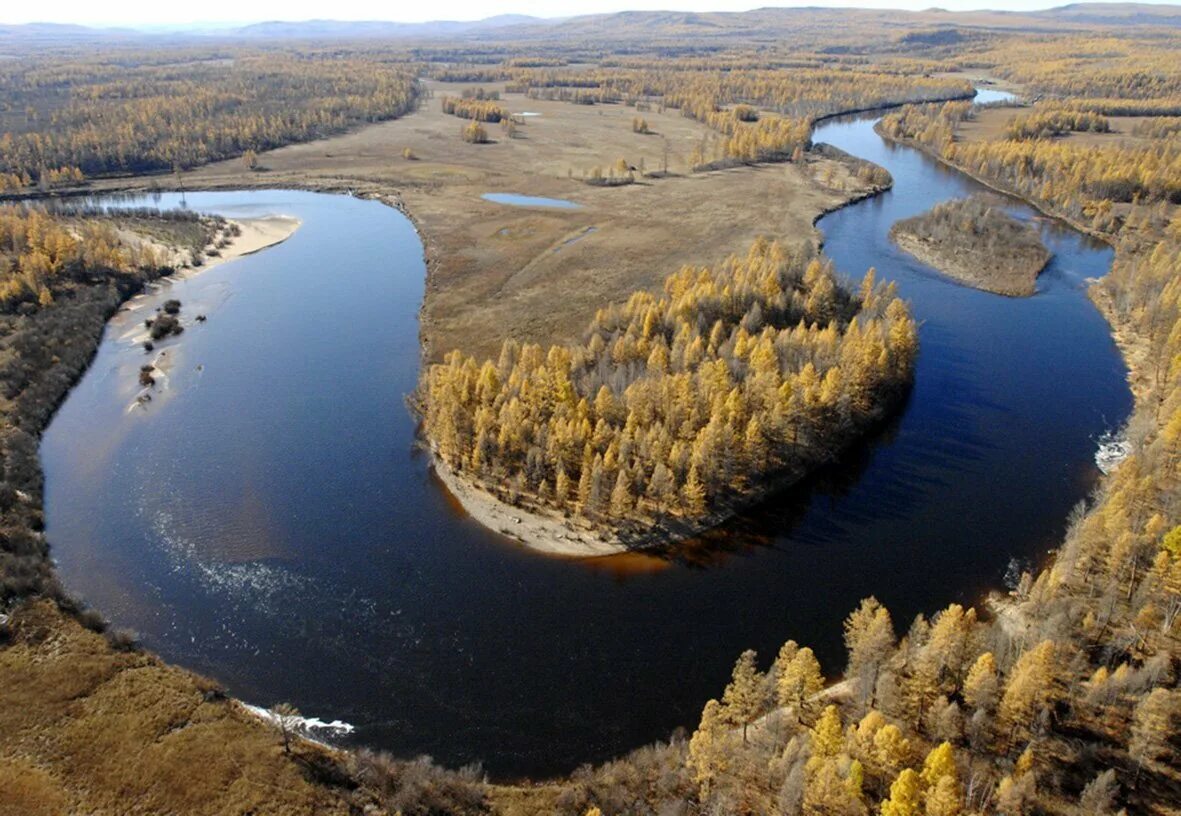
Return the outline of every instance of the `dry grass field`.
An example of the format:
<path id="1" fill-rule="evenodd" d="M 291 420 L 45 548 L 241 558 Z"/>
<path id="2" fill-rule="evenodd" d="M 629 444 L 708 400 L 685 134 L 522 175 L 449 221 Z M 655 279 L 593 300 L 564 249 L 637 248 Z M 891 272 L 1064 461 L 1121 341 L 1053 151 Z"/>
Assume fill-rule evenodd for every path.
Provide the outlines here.
<path id="1" fill-rule="evenodd" d="M 653 133 L 635 134 L 631 125 L 636 109 L 620 105 L 578 105 L 505 94 L 501 104 L 515 113 L 528 112 L 514 138 L 504 135 L 499 125 L 487 125 L 492 144 L 467 144 L 458 135 L 466 120 L 442 113 L 441 97 L 472 86 L 434 83 L 419 112 L 333 138 L 283 148 L 259 155 L 260 170 L 250 171 L 240 160 L 212 164 L 182 176 L 185 188 L 291 187 L 355 192 L 400 202 L 424 235 L 430 264 L 421 330 L 427 355 L 436 360 L 455 347 L 479 355 L 495 355 L 507 333 L 523 341 L 546 342 L 577 337 L 597 309 L 636 290 L 654 287 L 683 264 L 712 264 L 746 248 L 759 235 L 790 241 L 815 239 L 814 218 L 869 189 L 844 163 L 811 155 L 801 164 L 772 164 L 690 174 L 687 159 L 695 146 L 717 134 L 673 110 L 643 112 Z M 651 172 L 662 171 L 667 153 L 668 178 L 639 177 L 633 185 L 600 188 L 583 182 L 582 173 L 598 165 L 605 170 L 620 159 Z M 488 191 L 567 199 L 580 205 L 579 209 L 525 208 L 481 200 Z M 176 183 L 172 177 L 156 179 L 164 187 Z M 127 188 L 126 179 L 108 185 Z"/>
<path id="2" fill-rule="evenodd" d="M 0 651 L 0 677 L 4 678 L 3 704 L 0 708 L 0 816 L 55 816 L 67 813 L 112 814 L 144 813 L 207 814 L 251 813 L 296 814 L 342 814 L 350 812 L 336 790 L 311 782 L 299 764 L 284 756 L 277 733 L 216 692 L 215 684 L 145 653 L 113 651 L 105 639 L 61 614 L 48 602 L 32 602 L 16 610 L 11 626 L 11 643 Z M 307 758 L 319 750 L 305 742 L 297 749 Z"/>

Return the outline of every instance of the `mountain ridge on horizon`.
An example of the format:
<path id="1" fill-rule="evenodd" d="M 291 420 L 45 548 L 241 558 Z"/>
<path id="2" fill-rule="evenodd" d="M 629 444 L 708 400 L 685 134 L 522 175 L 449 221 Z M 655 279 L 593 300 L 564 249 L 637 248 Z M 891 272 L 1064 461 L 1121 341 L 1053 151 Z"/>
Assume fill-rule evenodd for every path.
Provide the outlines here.
<path id="1" fill-rule="evenodd" d="M 435 20 L 420 22 L 402 22 L 394 20 L 340 20 L 329 18 L 302 20 L 267 20 L 244 24 L 201 22 L 163 26 L 128 26 L 99 27 L 73 23 L 39 22 L 0 25 L 0 42 L 42 37 L 58 37 L 74 39 L 121 37 L 143 38 L 194 37 L 237 39 L 387 39 L 426 40 L 453 37 L 463 38 L 495 33 L 494 39 L 610 35 L 612 28 L 628 27 L 630 33 L 651 32 L 661 27 L 677 29 L 707 29 L 736 36 L 749 29 L 752 33 L 774 34 L 766 26 L 789 18 L 861 15 L 872 17 L 895 17 L 901 13 L 915 22 L 927 22 L 933 25 L 1003 25 L 1022 20 L 1038 23 L 1126 26 L 1145 25 L 1181 26 L 1181 4 L 1130 2 L 1082 2 L 1029 11 L 992 10 L 952 11 L 934 6 L 923 10 L 862 8 L 815 5 L 801 6 L 765 6 L 745 11 L 628 10 L 548 18 L 509 12 L 475 20 Z"/>

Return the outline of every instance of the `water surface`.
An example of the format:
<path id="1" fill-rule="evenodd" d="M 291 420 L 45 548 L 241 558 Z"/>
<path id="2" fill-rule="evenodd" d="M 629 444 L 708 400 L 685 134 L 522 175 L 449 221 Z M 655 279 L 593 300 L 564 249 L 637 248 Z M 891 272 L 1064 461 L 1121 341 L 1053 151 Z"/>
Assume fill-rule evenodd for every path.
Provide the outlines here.
<path id="1" fill-rule="evenodd" d="M 562 199 L 525 195 L 513 193 L 484 193 L 481 198 L 488 201 L 512 206 L 566 209 L 578 209 L 582 206 L 574 202 Z"/>
<path id="2" fill-rule="evenodd" d="M 827 249 L 841 270 L 858 276 L 870 265 L 897 284 L 922 324 L 916 386 L 904 413 L 881 436 L 668 565 L 635 556 L 574 563 L 534 555 L 463 518 L 413 451 L 414 424 L 402 400 L 415 384 L 419 360 L 417 315 L 425 278 L 420 242 L 406 218 L 379 203 L 302 192 L 190 193 L 187 205 L 232 216 L 284 213 L 302 218 L 303 227 L 284 244 L 165 288 L 142 304 L 145 311 L 169 296 L 182 299 L 185 315 L 210 315 L 178 340 L 168 396 L 128 413 L 143 352 L 123 336 L 143 319 L 143 311 L 115 317 L 93 364 L 44 436 L 48 532 L 65 581 L 120 625 L 135 628 L 163 657 L 217 677 L 238 697 L 263 705 L 290 700 L 307 714 L 354 723 L 350 741 L 457 764 L 480 759 L 498 776 L 545 775 L 612 756 L 696 722 L 705 700 L 721 692 L 737 653 L 754 646 L 767 660 L 787 637 L 814 645 L 828 670 L 840 671 L 840 621 L 862 596 L 877 594 L 900 622 L 998 585 L 1011 558 L 1037 559 L 1060 538 L 1067 512 L 1095 483 L 1095 439 L 1130 410 L 1124 369 L 1101 318 L 1085 298 L 1085 280 L 1107 270 L 1111 251 L 1052 221 L 1036 222 L 1055 256 L 1031 299 L 1004 298 L 956 285 L 892 247 L 886 236 L 890 224 L 978 186 L 909 149 L 888 147 L 872 131 L 872 117 L 827 123 L 815 136 L 890 169 L 895 191 L 823 218 Z"/>

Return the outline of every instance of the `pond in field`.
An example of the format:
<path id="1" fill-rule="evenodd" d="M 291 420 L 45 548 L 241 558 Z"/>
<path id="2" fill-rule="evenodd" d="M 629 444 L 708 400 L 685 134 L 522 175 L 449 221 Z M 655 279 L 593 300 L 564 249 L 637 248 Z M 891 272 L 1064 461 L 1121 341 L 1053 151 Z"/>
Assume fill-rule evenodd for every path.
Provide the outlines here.
<path id="1" fill-rule="evenodd" d="M 65 403 L 43 439 L 49 537 L 66 584 L 166 658 L 219 678 L 234 695 L 258 705 L 290 700 L 306 714 L 357 726 L 344 740 L 457 764 L 479 759 L 500 776 L 552 774 L 609 757 L 696 723 L 705 700 L 720 693 L 739 651 L 756 647 L 766 661 L 787 637 L 812 644 L 831 672 L 841 668 L 840 621 L 862 596 L 877 594 L 899 622 L 999 585 L 1011 559 L 1038 559 L 1059 539 L 1068 510 L 1094 485 L 1096 439 L 1130 410 L 1124 370 L 1103 321 L 1085 298 L 1086 279 L 1106 272 L 1111 251 L 1050 220 L 1036 221 L 1055 256 L 1031 299 L 1003 298 L 956 285 L 895 249 L 885 236 L 891 223 L 978 187 L 909 149 L 889 147 L 873 133 L 871 117 L 826 123 L 815 136 L 890 169 L 894 191 L 829 215 L 819 223 L 839 270 L 858 277 L 871 265 L 898 285 L 922 324 L 916 385 L 905 411 L 884 433 L 800 486 L 781 494 L 669 564 L 634 556 L 575 563 L 537 556 L 472 523 L 453 506 L 413 447 L 415 426 L 403 400 L 415 385 L 419 363 L 417 315 L 425 287 L 421 243 L 407 219 L 389 207 L 359 199 L 284 191 L 169 195 L 129 203 L 192 207 L 236 217 L 288 213 L 303 225 L 285 244 L 165 286 L 112 319 L 93 365 Z M 209 316 L 163 347 L 173 358 L 166 394 L 129 412 L 144 352 L 128 338 L 166 297 L 182 300 L 182 317 Z"/>
<path id="2" fill-rule="evenodd" d="M 522 207 L 533 207 L 563 209 L 579 209 L 581 205 L 568 200 L 511 193 L 484 193 L 481 198 L 490 202 Z"/>

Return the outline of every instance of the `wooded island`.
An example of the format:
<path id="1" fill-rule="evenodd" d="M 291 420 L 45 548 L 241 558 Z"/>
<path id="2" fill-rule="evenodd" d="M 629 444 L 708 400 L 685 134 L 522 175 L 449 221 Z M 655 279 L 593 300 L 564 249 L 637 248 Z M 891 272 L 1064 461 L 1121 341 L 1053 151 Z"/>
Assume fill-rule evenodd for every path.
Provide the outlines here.
<path id="1" fill-rule="evenodd" d="M 983 195 L 940 203 L 926 213 L 894 223 L 889 237 L 900 247 L 921 261 L 962 283 L 986 291 L 1009 296 L 1028 296 L 1034 294 L 1037 277 L 1052 257 L 1041 241 L 1036 228 L 1014 218 Z"/>

